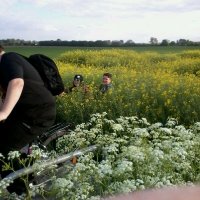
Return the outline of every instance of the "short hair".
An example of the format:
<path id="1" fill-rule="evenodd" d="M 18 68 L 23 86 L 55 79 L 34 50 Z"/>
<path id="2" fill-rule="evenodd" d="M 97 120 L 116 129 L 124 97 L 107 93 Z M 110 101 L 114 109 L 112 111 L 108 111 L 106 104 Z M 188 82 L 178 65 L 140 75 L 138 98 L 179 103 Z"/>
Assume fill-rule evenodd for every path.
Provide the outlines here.
<path id="1" fill-rule="evenodd" d="M 104 73 L 103 76 L 107 76 L 108 78 L 112 78 L 112 74 L 110 73 Z"/>

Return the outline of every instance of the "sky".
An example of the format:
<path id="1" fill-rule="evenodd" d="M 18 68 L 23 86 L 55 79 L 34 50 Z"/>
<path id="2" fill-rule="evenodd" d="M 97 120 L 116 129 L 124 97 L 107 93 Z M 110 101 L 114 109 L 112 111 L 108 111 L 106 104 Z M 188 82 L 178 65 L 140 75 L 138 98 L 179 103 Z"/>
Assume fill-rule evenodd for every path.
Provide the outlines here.
<path id="1" fill-rule="evenodd" d="M 15 39 L 34 40 L 38 41 L 45 40 L 57 40 L 57 39 L 70 41 L 73 40 L 85 40 L 89 41 L 104 40 L 131 40 L 137 43 L 148 43 L 151 37 L 156 37 L 160 43 L 164 38 L 174 42 L 180 39 L 187 39 L 193 41 L 200 41 L 200 0 L 1 0 L 0 11 L 0 39 Z"/>

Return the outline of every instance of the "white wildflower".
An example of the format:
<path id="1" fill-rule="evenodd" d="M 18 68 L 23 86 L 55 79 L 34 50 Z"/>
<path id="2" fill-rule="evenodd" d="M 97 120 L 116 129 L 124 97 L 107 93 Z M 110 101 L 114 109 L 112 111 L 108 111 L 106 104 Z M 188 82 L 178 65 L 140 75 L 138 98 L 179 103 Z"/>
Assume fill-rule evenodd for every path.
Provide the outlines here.
<path id="1" fill-rule="evenodd" d="M 123 151 L 122 156 L 131 160 L 142 161 L 145 159 L 145 154 L 144 156 L 143 149 L 141 147 L 133 146 L 129 146 L 127 147 L 123 147 L 122 150 Z"/>
<path id="2" fill-rule="evenodd" d="M 74 185 L 72 181 L 71 183 L 71 181 L 64 178 L 58 178 L 54 181 L 56 182 L 53 182 L 52 186 L 52 190 L 56 190 L 57 192 L 57 196 L 62 196 L 66 193 L 65 192 L 71 191 L 70 190 L 73 186 Z"/>
<path id="3" fill-rule="evenodd" d="M 149 126 L 150 124 L 147 120 L 146 118 L 141 118 L 141 120 L 139 120 L 143 123 L 142 124 Z"/>
<path id="4" fill-rule="evenodd" d="M 0 158 L 4 158 L 3 154 L 1 152 L 0 154 Z"/>
<path id="5" fill-rule="evenodd" d="M 134 135 L 142 137 L 148 137 L 149 135 L 149 134 L 146 128 L 134 128 L 133 131 Z"/>
<path id="6" fill-rule="evenodd" d="M 120 161 L 115 169 L 114 173 L 116 174 L 114 175 L 120 175 L 125 173 L 130 172 L 133 170 L 133 163 L 131 161 L 123 160 L 121 161 Z"/>
<path id="7" fill-rule="evenodd" d="M 196 133 L 200 133 L 200 122 L 197 122 L 191 127 L 195 134 Z"/>
<path id="8" fill-rule="evenodd" d="M 158 130 L 162 131 L 160 132 L 167 135 L 172 135 L 172 131 L 168 128 L 162 127 Z"/>
<path id="9" fill-rule="evenodd" d="M 154 139 L 159 138 L 160 133 L 158 133 L 160 132 L 156 130 L 152 130 L 150 133 L 150 134 Z"/>
<path id="10" fill-rule="evenodd" d="M 121 124 L 112 124 L 112 129 L 115 131 L 123 131 L 124 129 Z"/>
<path id="11" fill-rule="evenodd" d="M 102 115 L 102 117 L 105 117 L 107 114 L 107 112 L 103 112 Z"/>
<path id="12" fill-rule="evenodd" d="M 162 150 L 158 149 L 154 149 L 153 151 L 155 158 L 159 160 L 164 158 L 164 154 Z"/>
<path id="13" fill-rule="evenodd" d="M 104 152 L 110 152 L 108 153 L 114 152 L 118 152 L 119 151 L 118 146 L 119 148 L 119 144 L 115 143 L 112 144 L 111 144 L 108 146 L 103 148 Z"/>
<path id="14" fill-rule="evenodd" d="M 15 158 L 19 158 L 21 154 L 20 153 L 19 151 L 10 151 L 8 154 L 8 160 L 13 160 Z"/>
<path id="15" fill-rule="evenodd" d="M 166 127 L 170 127 L 171 128 L 178 124 L 178 123 L 177 119 L 173 118 L 169 118 L 168 117 L 167 122 L 165 125 Z"/>
<path id="16" fill-rule="evenodd" d="M 136 190 L 137 188 L 135 184 L 135 180 L 125 180 L 122 182 L 114 182 L 109 185 L 107 191 L 108 189 L 108 192 L 112 194 L 119 193 L 128 193 Z"/>
<path id="17" fill-rule="evenodd" d="M 113 172 L 112 167 L 108 160 L 106 161 L 102 161 L 98 166 L 98 172 L 101 178 L 102 176 L 102 178 L 107 175 L 111 175 Z"/>
<path id="18" fill-rule="evenodd" d="M 163 124 L 159 122 L 158 122 L 156 123 L 155 123 L 148 127 L 150 130 L 154 130 L 159 128 L 163 126 Z"/>

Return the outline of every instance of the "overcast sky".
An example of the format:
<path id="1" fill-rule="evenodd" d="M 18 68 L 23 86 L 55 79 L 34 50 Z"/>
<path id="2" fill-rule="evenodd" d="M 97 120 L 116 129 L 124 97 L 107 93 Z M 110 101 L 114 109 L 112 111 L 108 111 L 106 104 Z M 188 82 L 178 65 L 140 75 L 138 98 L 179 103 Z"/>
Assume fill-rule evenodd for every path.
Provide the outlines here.
<path id="1" fill-rule="evenodd" d="M 125 41 L 130 39 L 136 42 L 149 42 L 151 37 L 156 37 L 160 43 L 164 39 L 168 39 L 171 41 L 175 41 L 181 38 L 196 41 L 200 41 L 200 0 L 1 0 L 0 9 L 0 39 L 5 39 L 9 38 L 31 40 L 54 40 L 58 39 L 71 41 L 69 40 L 123 40 Z"/>

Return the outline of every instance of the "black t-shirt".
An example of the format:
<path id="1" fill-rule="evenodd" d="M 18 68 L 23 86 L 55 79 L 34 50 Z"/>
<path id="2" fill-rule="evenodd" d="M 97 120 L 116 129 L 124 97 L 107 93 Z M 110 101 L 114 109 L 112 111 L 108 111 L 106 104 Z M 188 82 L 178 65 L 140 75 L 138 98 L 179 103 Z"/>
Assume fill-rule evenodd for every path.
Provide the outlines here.
<path id="1" fill-rule="evenodd" d="M 3 54 L 0 63 L 0 85 L 5 92 L 6 92 L 9 81 L 16 78 L 22 78 L 24 81 L 24 87 L 20 98 L 12 112 L 9 117 L 17 117 L 21 119 L 30 124 L 36 125 L 40 124 L 45 126 L 46 124 L 48 127 L 48 123 L 55 119 L 56 110 L 55 107 L 55 98 L 45 86 L 39 74 L 33 66 L 21 56 L 15 53 L 11 52 Z"/>

